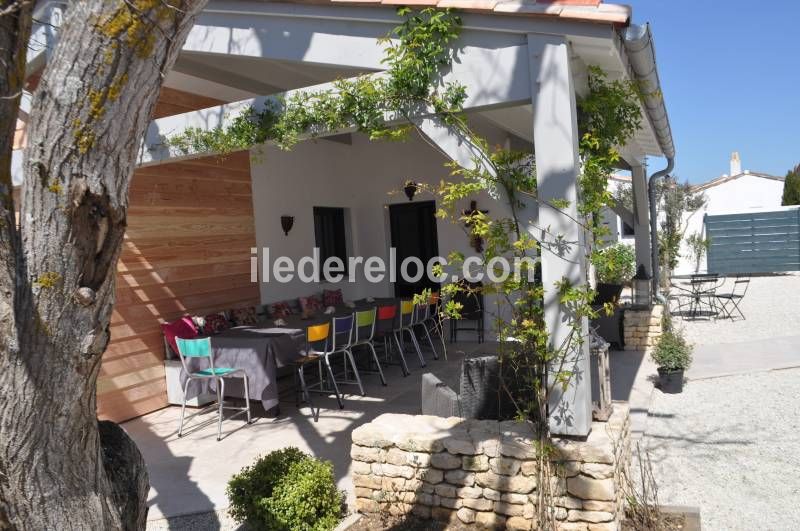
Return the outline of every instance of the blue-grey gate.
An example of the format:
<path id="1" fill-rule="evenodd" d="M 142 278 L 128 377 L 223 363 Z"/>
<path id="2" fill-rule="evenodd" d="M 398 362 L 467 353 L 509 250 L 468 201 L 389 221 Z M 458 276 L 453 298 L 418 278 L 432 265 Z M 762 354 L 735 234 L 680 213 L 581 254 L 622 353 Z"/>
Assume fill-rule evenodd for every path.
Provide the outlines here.
<path id="1" fill-rule="evenodd" d="M 709 215 L 705 216 L 706 236 L 711 239 L 708 253 L 708 271 L 721 274 L 744 273 L 765 273 L 795 271 L 800 271 L 800 207 L 775 211 L 721 215 Z"/>

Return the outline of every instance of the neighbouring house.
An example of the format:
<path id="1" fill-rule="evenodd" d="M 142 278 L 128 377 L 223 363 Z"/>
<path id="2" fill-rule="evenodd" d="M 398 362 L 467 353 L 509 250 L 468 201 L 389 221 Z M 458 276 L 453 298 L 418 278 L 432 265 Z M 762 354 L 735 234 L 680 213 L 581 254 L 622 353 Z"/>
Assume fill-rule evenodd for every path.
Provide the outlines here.
<path id="1" fill-rule="evenodd" d="M 334 80 L 383 70 L 381 40 L 398 24 L 395 1 L 211 1 L 191 31 L 173 70 L 169 72 L 132 181 L 127 234 L 117 274 L 117 302 L 111 327 L 112 340 L 104 357 L 97 390 L 99 417 L 121 421 L 167 406 L 161 323 L 189 314 L 202 314 L 307 295 L 325 286 L 299 283 L 251 282 L 251 248 L 269 247 L 274 254 L 296 259 L 309 254 L 319 239 L 319 223 L 330 225 L 338 247 L 348 255 L 388 257 L 389 248 L 402 238 L 409 254 L 472 252 L 469 239 L 459 227 L 432 217 L 434 205 L 422 193 L 411 201 L 397 192 L 409 178 L 433 185 L 448 175 L 447 160 L 471 164 L 471 148 L 442 124 L 425 115 L 415 116 L 424 137 L 401 143 L 373 142 L 352 130 L 324 131 L 287 152 L 266 144 L 219 159 L 214 152 L 183 155 L 165 146 L 163 138 L 191 127 L 212 128 L 229 121 L 241 110 L 305 91 L 329 88 Z M 674 157 L 674 145 L 659 80 L 651 28 L 632 24 L 630 7 L 594 0 L 486 1 L 427 0 L 410 2 L 415 6 L 453 7 L 462 11 L 464 26 L 458 58 L 443 80 L 463 83 L 468 95 L 464 110 L 471 124 L 492 143 L 536 152 L 539 197 L 545 201 L 575 198 L 579 170 L 576 98 L 587 91 L 588 67 L 599 66 L 613 79 L 629 79 L 649 88 L 642 104 L 642 127 L 620 153 L 634 190 L 634 211 L 626 213 L 639 261 L 651 271 L 645 157 Z M 29 90 L 33 90 L 58 33 L 58 22 L 67 8 L 66 2 L 41 2 L 34 34 L 41 46 L 31 49 L 28 68 Z M 590 379 L 582 378 L 563 393 L 553 410 L 566 411 L 572 418 L 553 427 L 554 433 L 585 436 L 591 427 Z M 542 275 L 550 297 L 557 297 L 555 285 L 564 278 L 583 283 L 587 266 L 583 250 L 578 244 L 560 252 L 544 251 Z M 562 214 L 545 207 L 530 209 L 531 231 L 544 238 L 542 226 L 572 241 L 582 242 L 583 231 Z M 346 299 L 395 295 L 414 288 L 393 283 L 371 284 L 362 276 L 341 285 Z M 554 300 L 545 305 L 552 341 L 558 344 L 570 332 L 559 326 L 567 310 Z M 471 198 L 479 208 L 502 213 L 509 206 L 487 195 Z M 579 371 L 588 375 L 588 342 L 579 361 Z M 293 216 L 295 225 L 286 233 L 280 217 Z M 566 210 L 575 218 L 575 201 Z"/>
<path id="2" fill-rule="evenodd" d="M 707 216 L 733 215 L 738 214 L 742 215 L 769 212 L 792 211 L 781 206 L 784 178 L 750 170 L 743 170 L 739 152 L 733 152 L 730 161 L 730 169 L 728 173 L 692 188 L 695 192 L 704 194 L 706 201 L 705 205 L 697 211 L 684 215 L 685 237 L 681 247 L 679 262 L 674 274 L 689 274 L 697 271 L 704 272 L 708 271 L 707 262 L 708 256 L 703 256 L 698 265 L 689 248 L 686 238 L 696 233 L 707 238 L 706 223 Z M 719 241 L 711 243 L 723 244 Z M 749 272 L 742 269 L 742 273 Z"/>

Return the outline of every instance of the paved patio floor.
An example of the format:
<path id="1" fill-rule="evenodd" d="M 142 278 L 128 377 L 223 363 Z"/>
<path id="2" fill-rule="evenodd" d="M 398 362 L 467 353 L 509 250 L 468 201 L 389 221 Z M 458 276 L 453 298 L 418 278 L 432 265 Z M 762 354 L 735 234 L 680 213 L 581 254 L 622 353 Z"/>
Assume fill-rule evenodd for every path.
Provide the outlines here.
<path id="1" fill-rule="evenodd" d="M 312 395 L 316 405 L 322 406 L 319 422 L 314 423 L 308 407 L 294 408 L 294 395 L 289 395 L 281 403 L 282 414 L 277 419 L 257 418 L 254 424 L 247 426 L 239 417 L 223 423 L 223 441 L 216 441 L 215 411 L 193 419 L 189 432 L 179 439 L 177 433 L 180 407 L 169 407 L 123 424 L 143 453 L 148 466 L 151 485 L 148 520 L 223 509 L 228 505 L 225 488 L 230 477 L 259 456 L 280 448 L 295 446 L 316 456 L 333 462 L 339 487 L 350 493 L 353 488 L 349 478 L 351 433 L 353 429 L 385 412 L 420 413 L 420 376 L 426 372 L 442 375 L 456 373 L 465 354 L 494 352 L 494 344 L 471 344 L 449 345 L 448 360 L 429 360 L 427 368 L 421 369 L 416 361 L 409 358 L 410 376 L 404 378 L 399 367 L 390 365 L 385 371 L 389 386 L 381 386 L 377 375 L 363 375 L 367 397 L 349 394 L 345 400 L 345 409 L 339 410 L 335 399 L 320 395 Z M 355 388 L 348 385 L 343 391 L 353 393 Z M 258 406 L 256 414 L 264 411 Z M 291 380 L 284 383 L 291 388 Z"/>

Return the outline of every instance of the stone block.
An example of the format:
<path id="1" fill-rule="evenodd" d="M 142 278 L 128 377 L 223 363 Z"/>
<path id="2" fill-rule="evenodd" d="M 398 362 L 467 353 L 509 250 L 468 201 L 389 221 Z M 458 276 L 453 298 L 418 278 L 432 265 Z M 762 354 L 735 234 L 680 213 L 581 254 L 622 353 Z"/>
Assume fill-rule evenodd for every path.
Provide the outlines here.
<path id="1" fill-rule="evenodd" d="M 451 509 L 457 509 L 462 507 L 463 503 L 461 499 L 457 498 L 453 498 L 441 497 L 439 500 L 439 505 L 446 508 Z"/>
<path id="2" fill-rule="evenodd" d="M 508 518 L 506 522 L 506 529 L 509 531 L 531 531 L 533 528 L 533 520 L 524 518 L 525 517 L 513 516 L 515 517 Z"/>
<path id="3" fill-rule="evenodd" d="M 381 477 L 377 477 L 373 475 L 353 474 L 352 476 L 352 480 L 355 487 L 369 488 L 375 490 L 382 488 L 382 481 Z"/>
<path id="4" fill-rule="evenodd" d="M 492 512 L 478 512 L 476 515 L 476 524 L 485 528 L 499 530 L 505 528 L 507 519 L 503 516 Z"/>
<path id="5" fill-rule="evenodd" d="M 500 492 L 490 488 L 484 488 L 483 491 L 483 497 L 495 501 L 499 501 L 501 498 L 501 494 Z"/>
<path id="6" fill-rule="evenodd" d="M 461 466 L 462 470 L 481 472 L 489 469 L 489 458 L 484 455 L 466 455 L 462 457 L 462 462 Z"/>
<path id="7" fill-rule="evenodd" d="M 475 515 L 476 515 L 475 511 L 466 507 L 462 507 L 456 513 L 459 520 L 463 523 L 467 524 L 471 524 L 475 522 Z"/>
<path id="8" fill-rule="evenodd" d="M 382 426 L 375 423 L 369 423 L 360 426 L 352 431 L 352 442 L 357 445 L 375 448 L 387 448 L 393 446 L 393 442 L 389 435 L 391 432 L 387 430 Z"/>
<path id="9" fill-rule="evenodd" d="M 385 455 L 385 462 L 394 465 L 403 466 L 426 467 L 430 466 L 431 456 L 430 454 L 419 452 L 406 452 L 397 448 L 390 448 Z"/>
<path id="10" fill-rule="evenodd" d="M 479 487 L 473 487 L 463 487 L 456 490 L 456 496 L 463 499 L 477 499 L 483 497 L 483 489 Z"/>
<path id="11" fill-rule="evenodd" d="M 581 475 L 567 479 L 567 491 L 571 494 L 584 500 L 589 500 L 610 501 L 615 500 L 616 496 L 614 483 L 612 479 L 596 479 Z"/>
<path id="12" fill-rule="evenodd" d="M 503 493 L 499 500 L 505 503 L 525 505 L 529 500 L 529 496 L 525 494 L 513 493 Z"/>
<path id="13" fill-rule="evenodd" d="M 442 497 L 446 497 L 455 498 L 457 489 L 454 486 L 445 484 L 437 484 L 434 489 L 435 494 Z"/>
<path id="14" fill-rule="evenodd" d="M 365 498 L 356 498 L 356 511 L 363 514 L 377 513 L 380 512 L 381 508 L 380 504 L 376 501 L 371 499 Z"/>
<path id="15" fill-rule="evenodd" d="M 510 476 L 514 476 L 520 471 L 522 464 L 519 460 L 506 457 L 497 457 L 489 460 L 489 468 L 496 474 Z"/>
<path id="16" fill-rule="evenodd" d="M 588 524 L 584 522 L 556 522 L 556 531 L 588 531 Z"/>
<path id="17" fill-rule="evenodd" d="M 445 473 L 445 480 L 449 483 L 455 485 L 466 486 L 470 486 L 474 485 L 475 481 L 475 473 L 470 472 L 462 470 L 450 470 Z"/>
<path id="18" fill-rule="evenodd" d="M 559 507 L 563 507 L 569 509 L 582 509 L 583 505 L 583 500 L 570 496 L 560 496 L 553 498 L 554 505 Z"/>
<path id="19" fill-rule="evenodd" d="M 387 477 L 411 479 L 415 477 L 416 471 L 413 467 L 407 466 L 401 466 L 384 463 L 373 463 L 371 466 L 373 474 Z"/>
<path id="20" fill-rule="evenodd" d="M 606 512 L 598 511 L 574 510 L 570 510 L 566 519 L 571 522 L 577 522 L 600 523 L 610 521 L 614 519 L 614 514 Z"/>
<path id="21" fill-rule="evenodd" d="M 452 522 L 457 520 L 456 511 L 443 507 L 431 507 L 431 517 L 436 520 L 444 522 Z"/>
<path id="22" fill-rule="evenodd" d="M 356 474 L 371 474 L 371 464 L 367 462 L 361 461 L 353 461 L 351 473 Z"/>
<path id="23" fill-rule="evenodd" d="M 376 448 L 354 445 L 353 445 L 350 452 L 351 458 L 355 461 L 360 461 L 369 463 L 376 462 L 380 462 L 382 459 L 382 452 L 380 448 Z"/>
<path id="24" fill-rule="evenodd" d="M 614 468 L 612 465 L 597 463 L 583 463 L 580 469 L 582 473 L 596 479 L 606 479 L 614 476 Z"/>
<path id="25" fill-rule="evenodd" d="M 589 531 L 620 531 L 620 525 L 615 521 L 611 522 L 599 523 L 591 523 L 587 526 Z"/>
<path id="26" fill-rule="evenodd" d="M 524 512 L 524 506 L 522 505 L 503 502 L 494 502 L 494 508 L 495 512 L 508 516 L 523 516 Z"/>
<path id="27" fill-rule="evenodd" d="M 538 474 L 538 463 L 535 461 L 526 461 L 522 463 L 521 468 L 522 475 L 530 476 Z"/>
<path id="28" fill-rule="evenodd" d="M 488 511 L 492 510 L 495 505 L 495 502 L 482 498 L 477 499 L 464 499 L 462 504 L 465 507 L 479 511 Z"/>
<path id="29" fill-rule="evenodd" d="M 436 468 L 444 470 L 460 469 L 462 462 L 461 457 L 446 452 L 442 452 L 431 455 L 431 465 Z"/>
<path id="30" fill-rule="evenodd" d="M 616 513 L 617 509 L 617 505 L 616 502 L 610 501 L 584 500 L 582 505 L 584 510 L 591 511 L 602 511 L 612 513 Z"/>
<path id="31" fill-rule="evenodd" d="M 529 493 L 535 489 L 536 485 L 536 479 L 528 476 L 515 476 L 511 477 L 496 474 L 492 472 L 481 472 L 476 475 L 476 480 L 479 485 L 484 487 L 503 492 L 513 492 L 523 494 Z"/>
<path id="32" fill-rule="evenodd" d="M 415 477 L 428 483 L 433 484 L 437 484 L 443 481 L 444 476 L 444 472 L 436 469 L 431 469 L 421 468 L 417 469 Z"/>

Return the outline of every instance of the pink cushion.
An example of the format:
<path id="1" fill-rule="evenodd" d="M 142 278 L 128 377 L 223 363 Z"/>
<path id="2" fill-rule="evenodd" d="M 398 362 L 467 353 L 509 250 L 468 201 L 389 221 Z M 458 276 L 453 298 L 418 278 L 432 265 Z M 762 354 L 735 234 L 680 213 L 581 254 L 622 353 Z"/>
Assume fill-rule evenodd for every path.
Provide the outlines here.
<path id="1" fill-rule="evenodd" d="M 251 307 L 236 309 L 230 311 L 231 319 L 236 326 L 251 326 L 257 324 L 257 317 L 255 308 L 251 306 Z"/>
<path id="2" fill-rule="evenodd" d="M 323 308 L 322 299 L 317 295 L 313 295 L 308 297 L 300 297 L 299 299 L 302 310 L 304 314 L 308 316 L 312 315 Z"/>
<path id="3" fill-rule="evenodd" d="M 341 289 L 334 290 L 323 290 L 323 302 L 325 307 L 331 306 L 335 306 L 343 304 L 343 295 Z"/>
<path id="4" fill-rule="evenodd" d="M 272 319 L 281 319 L 293 313 L 288 303 L 284 301 L 280 301 L 270 305 L 268 310 L 269 314 Z"/>
<path id="5" fill-rule="evenodd" d="M 176 338 L 187 339 L 192 339 L 198 336 L 198 331 L 190 316 L 185 316 L 180 319 L 169 323 L 164 323 L 161 325 L 165 338 L 175 354 L 179 353 L 176 341 Z"/>

